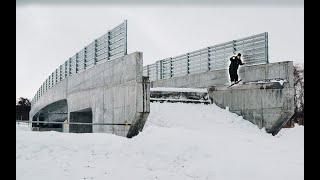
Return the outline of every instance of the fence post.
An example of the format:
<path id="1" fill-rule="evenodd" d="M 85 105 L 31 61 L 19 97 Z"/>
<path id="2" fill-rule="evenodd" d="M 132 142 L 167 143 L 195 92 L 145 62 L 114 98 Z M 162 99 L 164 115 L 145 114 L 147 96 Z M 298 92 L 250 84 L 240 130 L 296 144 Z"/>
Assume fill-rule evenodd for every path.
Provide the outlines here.
<path id="1" fill-rule="evenodd" d="M 173 77 L 172 70 L 173 70 L 172 63 L 172 57 L 170 57 L 170 78 Z"/>
<path id="2" fill-rule="evenodd" d="M 40 87 L 40 98 L 42 95 L 42 84 Z"/>
<path id="3" fill-rule="evenodd" d="M 268 34 L 269 33 L 265 32 L 265 49 L 266 63 L 269 63 L 268 56 Z"/>
<path id="4" fill-rule="evenodd" d="M 155 74 L 156 78 L 157 81 L 158 77 L 158 61 L 156 61 L 155 65 L 156 67 L 155 68 L 156 74 L 155 72 L 156 76 Z"/>
<path id="5" fill-rule="evenodd" d="M 53 86 L 53 79 L 54 73 L 52 73 L 51 76 L 51 83 L 50 81 L 51 85 L 51 89 Z"/>
<path id="6" fill-rule="evenodd" d="M 72 74 L 72 61 L 70 57 L 69 60 L 69 64 L 68 62 L 69 68 L 69 76 L 73 75 Z"/>
<path id="7" fill-rule="evenodd" d="M 110 31 L 108 31 L 107 36 L 107 60 L 109 60 L 110 54 L 110 41 L 109 43 L 110 39 Z"/>
<path id="8" fill-rule="evenodd" d="M 78 65 L 79 67 L 78 62 L 78 53 L 76 53 L 76 64 L 75 62 L 76 66 L 76 73 L 78 73 Z"/>
<path id="9" fill-rule="evenodd" d="M 163 60 L 160 60 L 159 63 L 160 63 L 159 67 L 160 71 L 160 79 L 163 79 Z"/>
<path id="10" fill-rule="evenodd" d="M 58 69 L 56 69 L 55 72 L 55 86 L 58 82 Z"/>
<path id="11" fill-rule="evenodd" d="M 87 47 L 85 47 L 84 50 L 84 63 L 83 61 L 84 65 L 84 71 L 86 69 L 87 61 L 87 56 L 86 58 L 87 54 Z"/>
<path id="12" fill-rule="evenodd" d="M 190 67 L 189 60 L 190 62 L 189 57 L 189 53 L 187 53 L 187 74 L 191 73 L 190 72 Z"/>
<path id="13" fill-rule="evenodd" d="M 60 65 L 59 72 L 60 76 L 59 74 L 59 81 L 63 80 L 62 79 L 62 65 Z"/>
<path id="14" fill-rule="evenodd" d="M 95 45 L 94 50 L 94 65 L 98 64 L 97 63 L 97 39 L 95 39 L 95 42 L 94 47 Z"/>
<path id="15" fill-rule="evenodd" d="M 210 47 L 207 47 L 207 51 L 208 63 L 207 62 L 208 68 L 208 72 L 210 69 Z"/>
<path id="16" fill-rule="evenodd" d="M 235 45 L 236 47 L 235 42 L 237 41 L 233 40 L 232 42 L 233 50 L 233 54 L 236 54 L 236 48 Z"/>
<path id="17" fill-rule="evenodd" d="M 125 20 L 124 23 L 124 42 L 125 40 L 124 47 L 124 55 L 127 55 L 127 20 Z"/>
<path id="18" fill-rule="evenodd" d="M 65 75 L 64 75 L 66 79 L 68 76 L 68 61 L 69 60 L 65 61 L 65 66 L 64 64 L 65 70 Z"/>

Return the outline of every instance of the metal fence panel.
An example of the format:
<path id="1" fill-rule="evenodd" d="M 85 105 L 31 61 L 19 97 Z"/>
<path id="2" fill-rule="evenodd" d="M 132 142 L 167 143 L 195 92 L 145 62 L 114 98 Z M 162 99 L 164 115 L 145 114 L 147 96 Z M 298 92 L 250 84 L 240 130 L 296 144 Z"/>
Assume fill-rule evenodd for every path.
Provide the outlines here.
<path id="1" fill-rule="evenodd" d="M 156 61 L 156 63 L 145 66 L 143 70 L 143 75 L 148 76 L 151 81 L 159 79 L 167 79 L 173 77 L 181 76 L 191 74 L 203 72 L 210 70 L 214 70 L 223 69 L 227 68 L 230 62 L 229 60 L 231 56 L 235 55 L 240 52 L 242 55 L 242 61 L 248 64 L 252 64 L 269 63 L 268 56 L 268 32 L 263 33 L 235 40 L 219 44 L 198 50 L 177 56 L 168 58 L 163 60 Z"/>
<path id="2" fill-rule="evenodd" d="M 77 72 L 77 57 L 75 54 L 72 58 L 71 56 L 71 75 L 75 75 Z"/>
<path id="3" fill-rule="evenodd" d="M 100 37 L 96 39 L 88 45 L 66 61 L 61 65 L 47 78 L 46 83 L 43 83 L 32 100 L 32 105 L 49 89 L 59 82 L 67 77 L 74 75 L 87 69 L 92 67 L 97 64 L 106 61 L 112 60 L 122 56 L 127 55 L 127 19 L 124 22 L 117 26 Z"/>

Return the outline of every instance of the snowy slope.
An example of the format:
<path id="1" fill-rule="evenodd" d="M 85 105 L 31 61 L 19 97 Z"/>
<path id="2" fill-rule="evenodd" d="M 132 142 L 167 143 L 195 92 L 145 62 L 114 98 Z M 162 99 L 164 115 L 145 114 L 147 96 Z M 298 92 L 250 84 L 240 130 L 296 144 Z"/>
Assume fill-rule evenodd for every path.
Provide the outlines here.
<path id="1" fill-rule="evenodd" d="M 297 126 L 291 129 L 282 129 L 277 136 L 272 136 L 239 116 L 215 105 L 168 103 L 151 103 L 151 112 L 143 131 L 137 136 L 131 139 L 104 133 L 82 134 L 51 132 L 32 132 L 20 124 L 16 129 L 16 171 L 17 179 L 30 180 L 56 180 L 71 179 L 76 180 L 87 179 L 138 180 L 161 179 L 166 180 L 170 179 L 179 180 L 201 180 L 210 179 L 237 180 L 241 179 L 252 180 L 281 180 L 285 179 L 296 180 L 304 179 L 304 126 Z"/>

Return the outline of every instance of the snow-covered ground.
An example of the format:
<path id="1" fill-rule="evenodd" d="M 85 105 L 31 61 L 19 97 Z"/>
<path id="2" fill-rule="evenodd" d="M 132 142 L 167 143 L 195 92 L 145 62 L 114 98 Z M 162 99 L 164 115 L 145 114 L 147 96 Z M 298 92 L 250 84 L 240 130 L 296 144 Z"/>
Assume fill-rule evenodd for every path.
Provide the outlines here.
<path id="1" fill-rule="evenodd" d="M 33 132 L 25 125 L 16 125 L 16 176 L 18 180 L 82 180 L 87 179 L 104 180 L 108 179 L 113 180 L 210 180 L 214 179 L 221 180 L 282 180 L 286 179 L 295 180 L 304 180 L 304 126 L 298 126 L 294 128 L 281 130 L 275 137 L 271 135 L 237 115 L 214 105 L 171 103 L 151 103 L 151 112 L 143 131 L 132 139 L 104 133 L 80 134 L 53 132 Z"/>

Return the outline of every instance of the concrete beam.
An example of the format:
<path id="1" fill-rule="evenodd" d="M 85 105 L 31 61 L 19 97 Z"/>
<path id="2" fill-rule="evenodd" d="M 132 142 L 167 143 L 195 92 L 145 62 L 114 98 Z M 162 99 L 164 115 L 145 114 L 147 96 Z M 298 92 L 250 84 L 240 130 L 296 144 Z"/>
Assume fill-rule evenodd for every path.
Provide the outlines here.
<path id="1" fill-rule="evenodd" d="M 273 63 L 252 65 L 248 66 L 246 65 L 240 66 L 238 71 L 239 77 L 243 83 L 252 82 L 265 81 L 269 81 L 274 79 L 281 80 L 286 80 L 289 84 L 290 87 L 293 87 L 293 61 L 285 61 L 283 62 L 279 62 Z M 186 76 L 174 77 L 169 79 L 157 80 L 151 82 L 151 88 L 158 87 L 173 87 L 182 88 L 186 87 L 195 88 L 205 88 L 211 86 L 221 86 L 230 84 L 230 80 L 229 75 L 228 68 L 220 70 L 212 70 L 200 73 L 185 75 Z"/>

